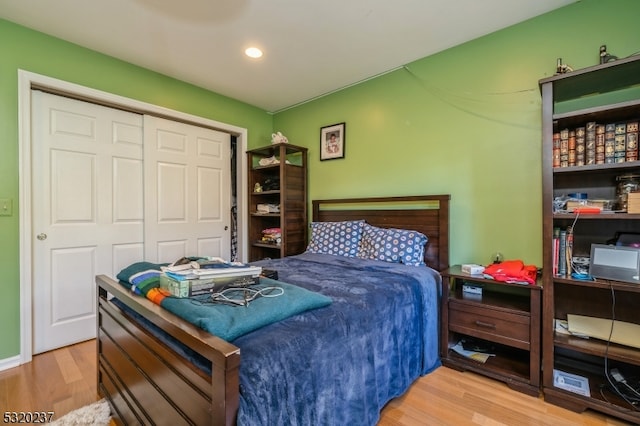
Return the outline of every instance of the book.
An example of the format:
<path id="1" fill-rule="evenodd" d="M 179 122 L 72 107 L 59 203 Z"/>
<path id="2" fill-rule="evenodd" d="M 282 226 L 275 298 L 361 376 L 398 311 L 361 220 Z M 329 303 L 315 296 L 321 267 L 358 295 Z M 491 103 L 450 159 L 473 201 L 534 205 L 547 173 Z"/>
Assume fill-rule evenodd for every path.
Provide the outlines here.
<path id="1" fill-rule="evenodd" d="M 595 164 L 604 164 L 605 160 L 605 140 L 606 126 L 603 124 L 597 124 L 596 127 L 595 152 Z"/>
<path id="2" fill-rule="evenodd" d="M 566 254 L 566 230 L 561 229 L 559 239 L 559 251 L 558 274 L 560 276 L 566 276 L 567 269 Z"/>
<path id="3" fill-rule="evenodd" d="M 639 121 L 629 121 L 626 126 L 626 161 L 638 161 L 638 135 Z"/>
<path id="4" fill-rule="evenodd" d="M 616 123 L 610 123 L 606 125 L 605 129 L 604 148 L 604 164 L 610 164 L 614 163 L 615 159 L 615 150 L 616 128 Z"/>
<path id="5" fill-rule="evenodd" d="M 552 253 L 553 258 L 552 265 L 552 273 L 555 277 L 558 275 L 559 265 L 558 266 L 559 256 L 559 248 L 560 232 L 560 228 L 554 228 L 552 243 L 553 247 L 552 248 Z"/>
<path id="6" fill-rule="evenodd" d="M 566 276 L 570 276 L 573 271 L 572 263 L 573 241 L 573 231 L 570 225 L 566 230 L 565 254 L 566 260 L 565 259 L 566 267 Z"/>
<path id="7" fill-rule="evenodd" d="M 591 165 L 595 164 L 596 152 L 595 148 L 596 140 L 596 122 L 587 122 L 585 126 L 585 164 Z"/>
<path id="8" fill-rule="evenodd" d="M 567 167 L 569 164 L 569 129 L 567 128 L 560 131 L 560 167 Z"/>
<path id="9" fill-rule="evenodd" d="M 575 166 L 576 164 L 576 131 L 574 130 L 569 130 L 568 137 L 568 166 Z"/>
<path id="10" fill-rule="evenodd" d="M 560 147 L 560 132 L 554 132 L 553 135 L 552 158 L 552 163 L 554 168 L 560 167 L 560 154 L 561 156 Z"/>
<path id="11" fill-rule="evenodd" d="M 575 161 L 575 166 L 582 166 L 586 164 L 586 132 L 585 127 L 577 127 L 575 131 L 576 148 Z"/>
<path id="12" fill-rule="evenodd" d="M 625 162 L 626 158 L 626 123 L 617 123 L 615 127 L 614 146 L 614 163 L 620 163 Z"/>

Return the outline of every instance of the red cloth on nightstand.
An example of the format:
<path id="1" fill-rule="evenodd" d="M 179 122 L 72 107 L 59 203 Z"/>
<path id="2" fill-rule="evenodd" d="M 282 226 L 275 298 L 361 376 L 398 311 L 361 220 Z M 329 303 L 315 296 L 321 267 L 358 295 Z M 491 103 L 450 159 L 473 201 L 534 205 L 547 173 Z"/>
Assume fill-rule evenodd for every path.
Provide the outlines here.
<path id="1" fill-rule="evenodd" d="M 484 270 L 484 274 L 491 276 L 494 280 L 504 282 L 526 282 L 529 284 L 535 284 L 537 275 L 537 267 L 533 265 L 526 265 L 520 260 L 509 260 L 488 265 Z"/>

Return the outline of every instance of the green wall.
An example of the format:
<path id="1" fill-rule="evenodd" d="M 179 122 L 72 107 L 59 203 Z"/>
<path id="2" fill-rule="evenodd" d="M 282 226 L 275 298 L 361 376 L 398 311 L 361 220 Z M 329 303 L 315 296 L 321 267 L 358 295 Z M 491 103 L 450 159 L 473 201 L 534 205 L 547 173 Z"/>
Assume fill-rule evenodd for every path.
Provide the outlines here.
<path id="1" fill-rule="evenodd" d="M 606 43 L 609 53 L 622 58 L 640 51 L 636 29 L 640 8 L 640 2 L 633 0 L 585 0 L 409 64 L 404 68 L 276 114 L 273 128 L 284 133 L 291 142 L 310 147 L 310 199 L 362 196 L 410 195 L 451 193 L 451 263 L 488 263 L 493 253 L 499 251 L 508 259 L 518 259 L 540 266 L 542 262 L 541 137 L 541 98 L 537 80 L 555 74 L 557 57 L 577 69 L 599 64 L 599 46 Z M 346 122 L 345 160 L 319 161 L 319 134 L 321 126 Z"/>
<path id="2" fill-rule="evenodd" d="M 448 193 L 452 195 L 451 263 L 488 263 L 491 254 L 499 250 L 507 258 L 519 258 L 529 263 L 541 265 L 541 144 L 539 79 L 553 75 L 558 57 L 576 69 L 598 64 L 598 46 L 606 44 L 610 53 L 623 58 L 639 51 L 636 32 L 640 3 L 635 0 L 583 0 L 575 4 L 412 63 L 406 67 L 272 116 L 257 108 L 25 28 L 0 19 L 0 141 L 0 198 L 11 198 L 15 204 L 13 217 L 0 217 L 0 267 L 4 272 L 0 287 L 0 360 L 19 354 L 19 258 L 17 69 L 22 69 L 180 111 L 247 128 L 250 148 L 267 143 L 273 130 L 282 131 L 292 143 L 309 147 L 309 199 L 327 198 Z M 319 127 L 346 121 L 346 159 L 319 161 Z"/>
<path id="3" fill-rule="evenodd" d="M 2 246 L 0 253 L 0 268 L 3 272 L 0 286 L 0 361 L 19 354 L 20 346 L 19 222 L 18 97 L 18 69 L 25 70 L 198 116 L 230 124 L 248 129 L 248 143 L 251 147 L 270 141 L 273 116 L 258 108 L 240 102 L 167 77 L 28 29 L 5 20 L 0 20 L 0 82 L 0 176 L 0 198 L 13 199 L 13 216 L 0 218 L 0 239 Z"/>

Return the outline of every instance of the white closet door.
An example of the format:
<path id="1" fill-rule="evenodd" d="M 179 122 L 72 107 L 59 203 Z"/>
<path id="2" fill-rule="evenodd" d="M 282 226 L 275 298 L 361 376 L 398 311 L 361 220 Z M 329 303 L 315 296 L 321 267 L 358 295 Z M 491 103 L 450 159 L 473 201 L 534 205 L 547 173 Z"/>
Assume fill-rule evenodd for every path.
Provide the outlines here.
<path id="1" fill-rule="evenodd" d="M 36 91 L 32 91 L 32 233 L 34 237 L 32 262 L 33 280 L 33 342 L 34 354 L 93 338 L 96 334 L 95 303 L 95 274 L 107 274 L 112 276 L 129 264 L 143 258 L 143 132 L 141 115 Z"/>
<path id="2" fill-rule="evenodd" d="M 172 262 L 184 256 L 218 256 L 226 259 L 230 257 L 230 191 L 231 157 L 230 134 L 151 116 L 144 116 L 145 198 L 144 236 L 145 244 L 145 259 L 154 262 Z"/>

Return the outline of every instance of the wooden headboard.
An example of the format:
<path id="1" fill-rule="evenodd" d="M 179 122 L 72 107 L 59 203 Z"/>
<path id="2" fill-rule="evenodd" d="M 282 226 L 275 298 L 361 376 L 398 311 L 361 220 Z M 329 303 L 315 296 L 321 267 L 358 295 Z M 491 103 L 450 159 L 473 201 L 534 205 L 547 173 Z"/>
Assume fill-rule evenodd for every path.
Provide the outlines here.
<path id="1" fill-rule="evenodd" d="M 321 200 L 312 200 L 312 221 L 317 222 L 354 220 L 364 219 L 368 223 L 376 227 L 408 229 L 420 232 L 429 237 L 425 252 L 425 263 L 437 271 L 442 271 L 449 267 L 449 212 L 450 194 L 440 195 L 360 198 Z"/>

